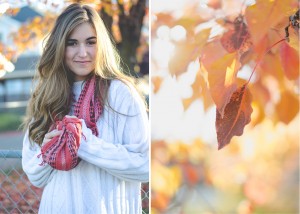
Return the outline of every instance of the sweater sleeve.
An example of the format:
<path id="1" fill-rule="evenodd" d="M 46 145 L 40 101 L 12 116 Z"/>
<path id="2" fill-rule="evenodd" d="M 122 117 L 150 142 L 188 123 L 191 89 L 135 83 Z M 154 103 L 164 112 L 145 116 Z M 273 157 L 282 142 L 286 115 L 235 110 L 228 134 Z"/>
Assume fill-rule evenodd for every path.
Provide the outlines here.
<path id="1" fill-rule="evenodd" d="M 100 137 L 101 138 L 96 137 L 89 128 L 88 129 L 82 119 L 83 128 L 82 128 L 84 137 L 82 139 L 78 152 L 79 157 L 86 161 L 91 163 L 105 170 L 109 173 L 121 179 L 129 181 L 146 182 L 149 180 L 149 141 L 148 118 L 144 105 L 139 96 L 135 91 L 131 92 L 128 87 L 124 85 L 110 94 L 110 101 L 111 106 L 114 111 L 110 110 L 110 117 L 114 118 L 113 121 L 113 130 L 116 142 L 108 142 Z"/>
<path id="2" fill-rule="evenodd" d="M 39 146 L 37 144 L 31 145 L 30 140 L 29 142 L 28 130 L 25 134 L 23 141 L 22 156 L 22 166 L 23 170 L 26 174 L 29 180 L 34 186 L 39 187 L 43 187 L 49 182 L 53 175 L 55 171 L 52 167 L 47 164 L 40 165 L 43 161 L 42 156 L 38 154 L 41 154 L 41 150 Z"/>

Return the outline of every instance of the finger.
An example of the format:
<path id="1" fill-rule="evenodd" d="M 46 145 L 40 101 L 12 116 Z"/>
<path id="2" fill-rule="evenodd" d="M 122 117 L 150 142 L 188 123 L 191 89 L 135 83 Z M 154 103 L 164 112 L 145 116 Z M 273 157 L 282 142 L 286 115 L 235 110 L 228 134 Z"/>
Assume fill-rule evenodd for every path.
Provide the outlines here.
<path id="1" fill-rule="evenodd" d="M 42 147 L 43 146 L 46 144 L 51 141 L 51 139 L 47 139 L 45 138 L 42 143 Z"/>
<path id="2" fill-rule="evenodd" d="M 76 116 L 72 115 L 73 116 L 69 115 L 67 115 L 64 117 L 71 118 L 78 118 Z"/>
<path id="3" fill-rule="evenodd" d="M 56 136 L 58 136 L 63 132 L 60 130 L 56 130 L 56 129 L 52 131 L 47 133 L 45 136 L 46 139 L 51 139 Z"/>

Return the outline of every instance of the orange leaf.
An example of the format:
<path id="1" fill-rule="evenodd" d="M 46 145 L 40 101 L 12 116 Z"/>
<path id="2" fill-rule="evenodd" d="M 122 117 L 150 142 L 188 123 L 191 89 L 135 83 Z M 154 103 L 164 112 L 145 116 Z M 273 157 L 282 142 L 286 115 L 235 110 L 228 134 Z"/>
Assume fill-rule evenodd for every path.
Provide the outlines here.
<path id="1" fill-rule="evenodd" d="M 203 48 L 201 52 L 201 55 L 200 62 L 206 69 L 217 60 L 221 58 L 226 54 L 227 54 L 226 50 L 222 47 L 222 44 L 218 41 L 220 40 L 215 40 L 215 41 L 207 43 Z"/>
<path id="2" fill-rule="evenodd" d="M 237 85 L 236 80 L 237 73 L 240 67 L 240 64 L 238 58 L 238 54 L 233 53 L 231 54 L 225 54 L 222 58 L 217 60 L 207 67 L 205 67 L 208 73 L 209 90 L 219 112 L 223 117 L 225 107 L 229 101 L 232 94 L 236 89 Z"/>
<path id="3" fill-rule="evenodd" d="M 222 45 L 219 40 L 214 40 L 216 41 L 211 42 L 204 46 L 201 53 L 200 62 L 200 66 L 202 71 L 207 73 L 206 81 L 208 82 L 209 86 L 209 91 L 214 102 L 217 106 L 217 108 L 222 110 L 223 106 L 224 106 L 229 102 L 229 98 L 227 99 L 218 101 L 218 92 L 217 88 L 221 85 L 221 87 L 220 91 L 223 91 L 222 82 L 224 82 L 225 71 L 227 66 L 222 63 L 223 67 L 220 71 L 215 71 L 212 68 L 216 62 L 218 62 L 222 61 L 227 52 L 222 46 Z M 216 89 L 216 93 L 213 93 L 213 88 L 215 87 Z M 234 88 L 230 94 L 226 97 L 230 97 L 232 92 L 236 89 Z M 215 84 L 215 82 L 220 82 L 220 84 Z M 216 80 L 219 79 L 219 81 Z"/>
<path id="4" fill-rule="evenodd" d="M 152 190 L 158 193 L 162 193 L 166 195 L 166 196 L 173 197 L 182 183 L 182 180 L 181 171 L 180 167 L 176 165 L 169 167 L 161 164 L 157 161 L 154 158 L 151 164 L 151 172 L 152 170 L 151 177 L 151 186 Z"/>
<path id="5" fill-rule="evenodd" d="M 169 62 L 169 69 L 171 74 L 179 75 L 187 71 L 187 68 L 190 62 L 196 60 L 198 56 L 199 58 L 200 51 L 202 48 L 204 44 L 206 44 L 208 38 L 210 34 L 210 29 L 205 29 L 196 34 L 194 38 L 194 41 L 188 41 L 177 45 L 174 53 Z"/>
<path id="6" fill-rule="evenodd" d="M 287 124 L 292 121 L 299 111 L 299 100 L 297 96 L 292 93 L 288 91 L 284 91 L 281 95 L 281 99 L 277 105 L 276 107 L 276 111 L 278 115 L 279 120 Z"/>
<path id="7" fill-rule="evenodd" d="M 234 92 L 231 97 L 230 102 L 226 105 L 224 113 L 224 117 L 223 118 L 217 109 L 216 114 L 216 127 L 218 143 L 218 150 L 229 144 L 232 137 L 235 136 L 242 136 L 244 128 L 251 120 L 251 116 L 252 110 L 251 104 L 252 96 L 249 91 L 246 84 L 245 84 Z"/>
<path id="8" fill-rule="evenodd" d="M 289 12 L 291 4 L 295 0 L 284 0 L 286 1 L 278 0 L 257 0 L 256 3 L 251 6 L 247 7 L 246 11 L 245 16 L 252 39 L 254 46 L 266 35 L 270 28 L 275 27 L 283 18 L 287 18 L 285 14 Z"/>
<path id="9" fill-rule="evenodd" d="M 251 48 L 252 43 L 250 40 L 250 35 L 248 31 L 247 25 L 245 24 L 244 19 L 242 15 L 240 15 L 234 20 L 233 24 L 233 28 L 226 32 L 221 38 L 221 42 L 223 46 L 229 53 L 234 53 L 232 52 L 239 51 L 241 55 L 242 54 L 249 50 L 250 46 Z"/>
<path id="10" fill-rule="evenodd" d="M 194 166 L 188 163 L 183 163 L 181 166 L 183 173 L 188 184 L 192 186 L 196 185 L 200 180 L 201 178 L 199 166 Z"/>
<path id="11" fill-rule="evenodd" d="M 153 92 L 156 93 L 157 93 L 157 92 L 160 88 L 162 81 L 163 81 L 161 77 L 157 76 L 155 76 L 151 78 L 151 80 L 153 87 Z"/>
<path id="12" fill-rule="evenodd" d="M 205 111 L 206 110 L 213 104 L 213 103 L 207 84 L 206 79 L 204 78 L 202 73 L 199 73 L 202 71 L 198 71 L 195 78 L 195 82 L 193 83 L 191 87 L 192 87 L 193 93 L 191 97 L 184 99 L 183 98 L 182 105 L 183 103 L 184 110 L 188 109 L 191 104 L 196 100 L 198 99 L 202 99 Z"/>
<path id="13" fill-rule="evenodd" d="M 212 8 L 215 9 L 220 9 L 222 5 L 221 1 L 217 0 L 209 0 L 207 4 L 207 6 Z"/>
<path id="14" fill-rule="evenodd" d="M 157 210 L 164 211 L 166 209 L 169 203 L 170 199 L 170 197 L 162 193 L 157 193 L 152 191 L 151 198 L 151 202 L 152 208 L 159 209 Z"/>
<path id="15" fill-rule="evenodd" d="M 175 51 L 173 55 L 170 59 L 169 64 L 169 70 L 171 74 L 179 75 L 185 72 L 186 72 L 188 64 L 192 61 L 196 59 L 198 51 L 198 48 L 193 44 L 189 44 L 184 43 L 177 45 Z"/>
<path id="16" fill-rule="evenodd" d="M 280 47 L 280 57 L 283 69 L 285 74 L 288 79 L 293 80 L 297 79 L 299 75 L 299 54 L 296 50 L 289 46 L 287 42 L 284 42 Z"/>

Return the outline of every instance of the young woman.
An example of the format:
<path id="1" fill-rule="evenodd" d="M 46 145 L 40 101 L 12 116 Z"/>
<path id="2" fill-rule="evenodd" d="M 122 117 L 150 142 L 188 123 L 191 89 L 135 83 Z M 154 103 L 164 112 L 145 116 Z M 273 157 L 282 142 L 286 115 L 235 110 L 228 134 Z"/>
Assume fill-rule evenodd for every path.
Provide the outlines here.
<path id="1" fill-rule="evenodd" d="M 89 6 L 78 4 L 72 4 L 65 9 L 57 19 L 55 25 L 48 38 L 38 66 L 38 71 L 36 77 L 36 85 L 29 103 L 25 125 L 26 132 L 23 143 L 22 160 L 23 169 L 33 185 L 44 188 L 39 210 L 40 213 L 99 213 L 103 214 L 124 213 L 141 213 L 141 182 L 148 182 L 149 162 L 148 150 L 149 145 L 148 120 L 144 103 L 130 79 L 121 72 L 118 56 L 102 21 L 97 12 Z M 68 171 L 58 170 L 45 163 L 41 154 L 43 147 L 53 139 L 62 136 L 62 131 L 57 128 L 56 124 L 64 118 L 80 119 L 82 134 L 77 154 L 80 159 L 78 165 Z"/>

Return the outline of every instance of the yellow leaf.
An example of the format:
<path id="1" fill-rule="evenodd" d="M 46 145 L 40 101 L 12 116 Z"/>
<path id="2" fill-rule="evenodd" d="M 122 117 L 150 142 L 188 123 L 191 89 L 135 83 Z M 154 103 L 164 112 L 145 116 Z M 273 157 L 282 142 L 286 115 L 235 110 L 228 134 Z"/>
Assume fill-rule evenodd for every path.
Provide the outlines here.
<path id="1" fill-rule="evenodd" d="M 299 111 L 299 97 L 289 91 L 285 91 L 281 93 L 281 98 L 279 102 L 276 106 L 276 110 L 278 117 L 278 119 L 286 124 L 287 124 L 293 120 L 298 113 Z"/>
<path id="2" fill-rule="evenodd" d="M 181 171 L 179 167 L 177 166 L 167 167 L 154 160 L 152 161 L 151 170 L 151 189 L 156 192 L 164 194 L 170 197 L 174 196 L 178 189 L 181 184 L 182 180 Z"/>
<path id="3" fill-rule="evenodd" d="M 275 27 L 282 19 L 286 17 L 286 13 L 290 10 L 291 5 L 295 0 L 284 0 L 286 1 L 278 0 L 257 0 L 256 3 L 251 6 L 247 7 L 245 17 L 247 21 L 252 40 L 255 45 L 266 35 L 270 28 Z"/>
<path id="4" fill-rule="evenodd" d="M 216 104 L 217 108 L 223 118 L 224 108 L 230 100 L 231 95 L 235 91 L 237 87 L 236 80 L 236 76 L 239 69 L 241 65 L 238 60 L 238 56 L 235 52 L 231 54 L 226 54 L 220 59 L 211 64 L 207 69 L 208 75 L 209 88 L 212 98 Z"/>
<path id="5" fill-rule="evenodd" d="M 187 71 L 187 67 L 191 61 L 192 61 L 196 60 L 199 55 L 202 48 L 206 43 L 210 33 L 210 29 L 204 29 L 198 33 L 194 36 L 193 41 L 188 41 L 177 44 L 175 51 L 171 58 L 169 62 L 169 70 L 171 74 L 179 75 Z"/>

